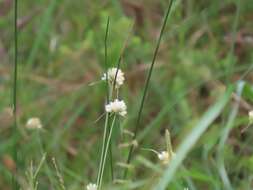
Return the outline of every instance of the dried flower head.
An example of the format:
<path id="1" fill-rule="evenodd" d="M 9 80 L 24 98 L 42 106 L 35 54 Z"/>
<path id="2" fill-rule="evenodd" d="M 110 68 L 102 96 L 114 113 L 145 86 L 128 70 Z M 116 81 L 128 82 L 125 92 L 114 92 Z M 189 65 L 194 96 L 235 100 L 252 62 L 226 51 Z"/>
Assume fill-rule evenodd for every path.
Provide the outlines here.
<path id="1" fill-rule="evenodd" d="M 122 116 L 125 116 L 127 113 L 127 107 L 124 101 L 122 100 L 115 99 L 115 100 L 106 105 L 105 108 L 106 112 L 110 113 L 114 113 L 118 114 Z"/>
<path id="2" fill-rule="evenodd" d="M 249 123 L 252 124 L 253 122 L 253 110 L 249 111 L 248 116 L 249 114 Z"/>
<path id="3" fill-rule="evenodd" d="M 168 151 L 162 151 L 162 152 L 157 154 L 157 155 L 159 159 L 164 164 L 169 164 L 169 163 L 175 155 L 175 153 L 173 152 L 169 153 Z"/>
<path id="4" fill-rule="evenodd" d="M 28 119 L 27 123 L 26 124 L 26 128 L 31 129 L 41 129 L 42 128 L 42 124 L 40 119 L 36 117 Z"/>
<path id="5" fill-rule="evenodd" d="M 97 190 L 97 185 L 95 184 L 89 183 L 86 187 L 87 190 Z"/>
<path id="6" fill-rule="evenodd" d="M 119 68 L 117 73 L 117 68 L 110 68 L 110 70 L 109 68 L 107 72 L 108 78 L 108 80 L 111 85 L 113 85 L 115 79 L 116 73 L 117 75 L 115 83 L 115 87 L 118 88 L 122 85 L 123 85 L 125 78 L 124 79 L 124 74 Z M 102 78 L 100 79 L 105 80 L 106 80 L 106 73 L 104 73 Z"/>
<path id="7" fill-rule="evenodd" d="M 162 151 L 161 153 L 157 153 L 157 155 L 159 159 L 164 164 L 169 164 L 171 160 L 175 157 L 175 154 L 172 147 L 170 134 L 168 129 L 167 128 L 165 132 L 166 148 L 167 146 L 166 151 Z"/>

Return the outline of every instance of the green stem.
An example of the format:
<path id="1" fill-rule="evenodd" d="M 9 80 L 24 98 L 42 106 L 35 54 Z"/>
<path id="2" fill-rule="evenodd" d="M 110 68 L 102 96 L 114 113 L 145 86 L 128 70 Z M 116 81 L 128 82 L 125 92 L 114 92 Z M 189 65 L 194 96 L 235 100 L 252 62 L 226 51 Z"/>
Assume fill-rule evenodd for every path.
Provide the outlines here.
<path id="1" fill-rule="evenodd" d="M 106 143 L 105 152 L 102 164 L 101 173 L 101 177 L 98 187 L 99 187 L 98 189 L 100 190 L 101 188 L 103 176 L 105 164 L 107 156 L 108 150 L 111 140 L 112 133 L 115 123 L 116 118 L 116 114 L 115 114 L 111 125 L 107 141 Z"/>
<path id="2" fill-rule="evenodd" d="M 109 150 L 110 162 L 111 176 L 112 182 L 114 179 L 113 165 L 113 159 L 112 146 L 112 142 L 110 142 Z"/>
<path id="3" fill-rule="evenodd" d="M 109 113 L 106 113 L 106 116 L 104 130 L 103 139 L 102 150 L 100 159 L 99 170 L 97 180 L 97 185 L 99 185 L 100 184 L 101 172 L 102 167 L 103 163 L 104 154 L 105 150 L 105 146 L 106 142 L 107 131 L 109 120 Z"/>
<path id="4" fill-rule="evenodd" d="M 108 49 L 107 45 L 109 29 L 110 19 L 108 16 L 107 20 L 105 36 L 104 43 L 104 51 L 105 49 L 104 56 L 105 54 L 104 61 L 105 65 L 106 83 L 106 89 L 107 87 L 106 96 L 106 102 L 108 105 L 110 98 L 110 87 L 108 81 L 108 72 L 107 55 L 107 49 Z M 107 135 L 107 130 L 109 122 L 109 113 L 107 113 L 106 116 L 104 131 L 103 140 L 101 156 L 100 160 L 99 169 L 97 180 L 97 186 L 100 182 L 101 174 L 101 169 L 103 162 L 106 141 Z M 111 171 L 113 177 L 113 167 L 111 164 Z M 110 154 L 111 163 L 112 165 L 112 154 Z M 112 150 L 109 151 L 112 152 Z M 111 145 L 110 148 L 111 150 Z"/>
<path id="5" fill-rule="evenodd" d="M 158 52 L 160 45 L 161 39 L 163 35 L 168 18 L 169 14 L 170 13 L 173 2 L 173 0 L 170 0 L 170 2 L 167 10 L 166 13 L 163 23 L 156 46 L 154 53 L 154 54 L 151 65 L 149 71 L 146 81 L 140 106 L 137 118 L 137 121 L 135 126 L 133 139 L 134 141 L 136 137 L 138 132 L 140 120 L 144 104 L 144 103 L 146 96 L 152 73 L 155 62 Z M 134 147 L 135 146 L 131 145 L 128 155 L 127 162 L 127 164 L 129 164 L 131 160 L 133 152 Z M 128 169 L 126 168 L 124 172 L 123 180 L 124 179 L 128 176 L 127 175 Z"/>
<path id="6" fill-rule="evenodd" d="M 14 139 L 13 156 L 14 160 L 16 164 L 16 170 L 12 177 L 13 179 L 12 178 L 13 189 L 18 190 L 19 188 L 19 186 L 16 178 L 15 175 L 17 175 L 18 165 L 18 156 L 17 149 L 18 151 L 17 144 L 17 82 L 18 60 L 18 38 L 17 19 L 17 14 L 18 2 L 19 1 L 15 0 L 14 5 L 14 76 L 13 95 L 13 106 L 14 124 L 12 130 L 13 137 L 12 138 Z"/>

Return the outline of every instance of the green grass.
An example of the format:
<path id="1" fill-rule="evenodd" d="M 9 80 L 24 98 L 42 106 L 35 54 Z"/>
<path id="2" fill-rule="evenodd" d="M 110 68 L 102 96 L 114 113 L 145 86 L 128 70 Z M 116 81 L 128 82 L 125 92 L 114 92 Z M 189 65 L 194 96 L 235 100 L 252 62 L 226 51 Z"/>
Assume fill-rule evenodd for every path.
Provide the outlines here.
<path id="1" fill-rule="evenodd" d="M 250 127 L 242 134 L 241 130 L 248 125 L 248 111 L 253 109 L 253 89 L 252 82 L 253 56 L 252 51 L 253 25 L 251 21 L 253 6 L 250 0 L 238 1 L 232 0 L 218 1 L 174 0 L 169 17 L 169 21 L 164 30 L 156 59 L 153 59 L 157 41 L 169 1 L 164 0 L 154 1 L 80 1 L 18 1 L 18 18 L 22 20 L 26 16 L 33 15 L 23 27 L 18 29 L 18 64 L 17 75 L 13 74 L 14 69 L 15 47 L 13 36 L 13 26 L 14 10 L 10 10 L 5 15 L 0 17 L 0 51 L 1 64 L 0 70 L 0 189 L 7 190 L 12 189 L 12 161 L 16 162 L 12 152 L 16 136 L 12 133 L 13 121 L 7 109 L 15 103 L 19 132 L 18 143 L 19 161 L 17 178 L 22 189 L 27 189 L 29 184 L 38 181 L 38 189 L 63 189 L 58 173 L 62 176 L 66 190 L 83 190 L 88 183 L 95 182 L 98 175 L 105 116 L 96 121 L 104 112 L 104 105 L 107 99 L 108 90 L 105 83 L 99 82 L 91 86 L 89 84 L 100 80 L 103 72 L 109 67 L 120 65 L 126 76 L 125 84 L 120 91 L 120 98 L 126 101 L 129 111 L 125 119 L 117 118 L 111 136 L 112 159 L 114 183 L 111 176 L 110 151 L 105 166 L 102 189 L 135 189 L 139 190 L 156 189 L 181 190 L 188 186 L 190 190 L 206 189 L 215 190 L 223 189 L 227 190 L 234 189 L 252 190 L 253 167 L 252 128 Z M 165 150 L 165 129 L 170 131 L 173 147 L 178 157 L 167 167 L 160 164 L 155 154 L 142 149 L 153 149 L 159 152 Z M 39 117 L 43 124 L 43 130 L 39 131 L 26 130 L 25 123 L 29 117 Z M 139 132 L 135 135 L 138 145 L 132 155 L 130 165 L 125 165 L 133 138 L 126 130 L 135 132 L 136 120 Z M 138 117 L 146 78 L 153 71 L 144 97 L 141 117 Z M 121 178 L 128 167 L 127 179 Z M 56 160 L 58 172 L 52 161 L 53 156 Z M 31 176 L 36 173 L 36 179 L 31 182 Z M 130 144 L 126 147 L 118 148 L 121 144 Z M 31 161 L 33 161 L 34 172 L 31 171 Z M 30 177 L 25 176 L 25 172 L 30 172 Z M 111 22 L 108 28 L 108 16 Z M 46 159 L 42 159 L 46 152 Z M 150 65 L 155 66 L 150 70 Z"/>

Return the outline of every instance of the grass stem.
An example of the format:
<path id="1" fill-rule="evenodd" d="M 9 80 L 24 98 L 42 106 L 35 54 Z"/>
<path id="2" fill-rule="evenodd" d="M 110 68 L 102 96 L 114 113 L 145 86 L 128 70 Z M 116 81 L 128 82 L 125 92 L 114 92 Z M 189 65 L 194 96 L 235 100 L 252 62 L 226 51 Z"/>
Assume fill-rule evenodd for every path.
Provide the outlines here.
<path id="1" fill-rule="evenodd" d="M 136 124 L 135 126 L 133 140 L 135 140 L 138 132 L 141 116 L 147 92 L 151 77 L 153 69 L 158 52 L 160 45 L 161 41 L 165 28 L 168 18 L 173 2 L 173 0 L 170 0 L 169 6 L 168 6 L 160 32 L 156 46 L 153 57 L 151 65 L 149 71 L 146 81 L 145 85 L 141 102 L 140 107 L 138 113 Z M 134 147 L 133 144 L 130 148 L 127 159 L 127 164 L 129 164 L 131 160 L 133 152 Z M 124 180 L 127 176 L 127 173 L 128 169 L 126 168 L 124 172 L 124 174 L 123 178 Z"/>
<path id="2" fill-rule="evenodd" d="M 104 57 L 106 80 L 106 89 L 107 87 L 106 94 L 106 102 L 108 105 L 110 98 L 110 89 L 108 81 L 108 66 L 107 59 L 108 45 L 107 45 L 109 29 L 110 22 L 110 18 L 108 16 L 107 20 L 105 36 L 104 43 Z M 110 114 L 106 113 L 106 117 L 104 130 L 103 139 L 102 149 L 101 156 L 100 160 L 99 169 L 97 180 L 97 184 L 100 184 L 101 172 L 102 167 L 104 158 L 105 151 L 105 147 L 107 136 L 107 132 L 109 121 L 109 115 Z M 113 163 L 112 159 L 112 154 L 111 145 L 110 148 L 111 171 L 112 177 L 113 175 L 113 168 L 112 163 Z"/>
<path id="3" fill-rule="evenodd" d="M 109 133 L 105 148 L 105 152 L 104 157 L 102 163 L 101 172 L 101 176 L 100 181 L 98 187 L 99 190 L 101 189 L 102 182 L 104 170 L 107 156 L 109 147 L 111 140 L 112 132 L 115 124 L 116 118 L 116 114 L 115 114 L 113 119 L 112 122 Z"/>
<path id="4" fill-rule="evenodd" d="M 17 20 L 18 6 L 18 2 L 19 1 L 15 0 L 14 5 L 14 75 L 13 94 L 13 108 L 14 122 L 12 130 L 12 137 L 14 141 L 13 153 L 13 157 L 16 164 L 16 170 L 14 174 L 13 175 L 12 184 L 13 182 L 13 189 L 18 190 L 19 188 L 19 186 L 16 178 L 15 175 L 17 175 L 18 165 L 18 156 L 17 149 L 18 151 L 17 144 L 17 131 L 18 133 L 17 126 L 17 83 L 18 65 L 18 37 Z"/>

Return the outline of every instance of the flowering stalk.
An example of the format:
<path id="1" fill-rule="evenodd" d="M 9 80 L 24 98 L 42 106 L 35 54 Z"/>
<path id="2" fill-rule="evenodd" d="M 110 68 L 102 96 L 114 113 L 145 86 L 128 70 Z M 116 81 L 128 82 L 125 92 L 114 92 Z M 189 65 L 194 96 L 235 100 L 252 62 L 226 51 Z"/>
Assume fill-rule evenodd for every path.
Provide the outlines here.
<path id="1" fill-rule="evenodd" d="M 114 101 L 108 102 L 107 103 L 105 107 L 106 115 L 106 119 L 105 123 L 103 139 L 102 152 L 99 168 L 99 170 L 97 182 L 99 188 L 101 188 L 101 185 L 103 176 L 104 168 L 108 151 L 108 146 L 110 145 L 111 141 L 111 135 L 115 121 L 115 119 L 116 115 L 125 116 L 127 113 L 127 107 L 124 101 L 122 100 L 115 99 Z M 125 78 L 124 79 L 124 74 L 120 69 L 119 73 L 116 68 L 111 68 L 106 72 L 102 78 L 102 80 L 107 80 L 107 84 L 109 84 L 110 90 L 110 95 L 109 99 L 111 99 L 114 90 L 113 85 L 115 84 L 115 80 L 117 85 L 116 87 L 117 96 L 118 98 L 118 88 L 122 85 L 123 85 Z M 112 123 L 112 127 L 108 128 L 109 119 L 109 115 L 110 113 L 115 114 Z M 107 137 L 107 131 L 109 128 L 109 133 Z M 112 168 L 112 162 L 111 164 L 111 170 Z M 110 152 L 111 154 L 111 149 Z"/>
<path id="2" fill-rule="evenodd" d="M 108 16 L 107 21 L 106 30 L 104 43 L 105 47 L 104 46 L 105 54 L 105 61 L 104 59 L 105 65 L 105 73 L 102 79 L 106 80 L 106 86 L 107 90 L 106 97 L 106 102 L 109 103 L 110 95 L 110 87 L 108 81 L 108 74 L 107 57 L 107 41 L 109 29 L 110 19 Z M 97 185 L 99 185 L 100 184 L 101 170 L 104 154 L 105 144 L 106 142 L 107 130 L 109 122 L 109 113 L 106 113 L 106 116 L 104 129 L 103 140 L 101 156 L 100 161 L 98 174 L 97 181 Z M 112 169 L 112 166 L 111 167 Z M 113 171 L 112 172 L 113 174 Z"/>
<path id="3" fill-rule="evenodd" d="M 125 48 L 125 45 L 123 48 L 120 54 L 119 59 L 117 64 L 117 68 L 112 68 L 108 69 L 107 66 L 107 39 L 109 24 L 109 18 L 108 16 L 107 25 L 107 26 L 105 38 L 105 61 L 106 71 L 101 79 L 102 80 L 106 81 L 107 89 L 107 103 L 105 107 L 106 114 L 106 118 L 104 130 L 101 160 L 100 161 L 98 176 L 97 181 L 97 185 L 100 190 L 102 182 L 102 181 L 108 150 L 109 149 L 110 149 L 111 163 L 110 162 L 111 166 L 112 180 L 113 178 L 113 164 L 112 159 L 111 138 L 113 129 L 116 117 L 117 114 L 123 116 L 127 115 L 126 108 L 127 108 L 123 100 L 120 101 L 117 99 L 119 95 L 119 89 L 121 85 L 123 85 L 125 78 L 124 79 L 124 74 L 120 69 L 120 65 L 123 52 Z M 109 129 L 109 115 L 110 113 L 114 114 L 114 116 L 111 127 Z M 113 101 L 109 102 L 112 98 L 115 93 L 116 99 Z M 109 130 L 109 134 L 107 136 L 107 130 Z"/>
<path id="4" fill-rule="evenodd" d="M 106 144 L 105 149 L 105 151 L 102 163 L 101 171 L 101 175 L 100 180 L 98 185 L 98 189 L 100 190 L 101 188 L 103 176 L 105 164 L 107 156 L 108 150 L 111 140 L 112 132 L 115 124 L 116 118 L 116 114 L 115 114 L 113 119 L 112 122 L 109 133 Z"/>

